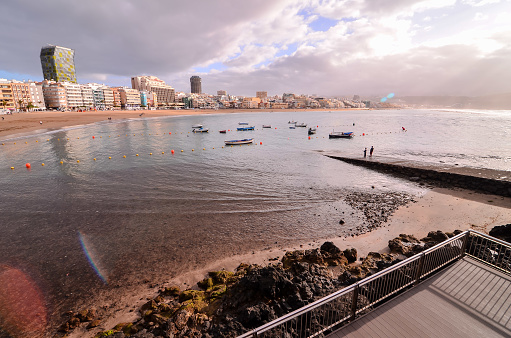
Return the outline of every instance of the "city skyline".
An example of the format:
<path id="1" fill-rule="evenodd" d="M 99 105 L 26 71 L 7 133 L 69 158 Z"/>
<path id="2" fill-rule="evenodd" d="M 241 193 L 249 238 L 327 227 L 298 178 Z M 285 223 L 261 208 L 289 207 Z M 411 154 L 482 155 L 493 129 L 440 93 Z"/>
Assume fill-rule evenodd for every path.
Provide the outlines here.
<path id="1" fill-rule="evenodd" d="M 265 90 L 271 95 L 289 92 L 327 96 L 383 96 L 395 92 L 396 96 L 419 95 L 463 95 L 472 96 L 511 92 L 511 34 L 509 0 L 411 1 L 373 4 L 366 1 L 247 1 L 240 4 L 236 2 L 159 2 L 143 3 L 128 1 L 101 3 L 93 1 L 78 4 L 54 0 L 43 3 L 23 0 L 0 4 L 3 13 L 10 13 L 0 24 L 0 40 L 5 47 L 1 52 L 3 61 L 0 67 L 0 78 L 43 80 L 38 56 L 40 47 L 48 43 L 68 47 L 76 51 L 77 76 L 80 82 L 96 82 L 114 86 L 129 85 L 132 74 L 157 76 L 179 91 L 188 91 L 190 76 L 196 75 L 202 78 L 202 92 L 214 94 L 220 89 L 235 95 L 252 96 L 257 90 Z M 47 18 L 61 17 L 63 29 L 51 30 L 53 23 Z M 134 25 L 143 11 L 153 17 L 142 25 Z"/>

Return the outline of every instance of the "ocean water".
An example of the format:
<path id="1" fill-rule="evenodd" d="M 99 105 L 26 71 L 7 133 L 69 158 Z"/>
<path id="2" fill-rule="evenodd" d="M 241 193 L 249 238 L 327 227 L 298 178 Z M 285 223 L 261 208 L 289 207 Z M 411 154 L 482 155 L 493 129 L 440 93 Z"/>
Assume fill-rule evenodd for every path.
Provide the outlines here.
<path id="1" fill-rule="evenodd" d="M 420 196 L 425 190 L 416 184 L 328 158 L 323 153 L 333 151 L 348 155 L 361 156 L 365 147 L 375 146 L 374 156 L 388 156 L 410 160 L 511 171 L 511 111 L 384 110 L 380 111 L 290 112 L 270 112 L 151 118 L 105 122 L 27 136 L 4 138 L 0 152 L 0 270 L 15 269 L 24 275 L 40 296 L 48 318 L 94 299 L 94 294 L 103 290 L 127 288 L 148 280 L 158 283 L 221 258 L 266 248 L 279 247 L 339 236 L 363 222 L 359 212 L 350 208 L 342 199 L 345 194 L 355 191 L 378 193 L 398 191 Z M 288 121 L 304 122 L 317 128 L 317 134 L 308 137 L 306 128 L 289 129 Z M 328 133 L 334 131 L 352 131 L 357 135 L 352 139 L 328 139 Z M 253 145 L 224 146 L 225 139 L 255 138 Z M 202 134 L 191 133 L 191 125 L 202 123 L 211 132 Z M 236 131 L 239 122 L 246 122 L 257 127 L 255 131 Z M 347 224 L 339 225 L 339 218 L 345 219 Z M 262 128 L 262 124 L 271 124 L 271 129 Z M 218 133 L 224 129 L 231 129 L 225 134 Z"/>

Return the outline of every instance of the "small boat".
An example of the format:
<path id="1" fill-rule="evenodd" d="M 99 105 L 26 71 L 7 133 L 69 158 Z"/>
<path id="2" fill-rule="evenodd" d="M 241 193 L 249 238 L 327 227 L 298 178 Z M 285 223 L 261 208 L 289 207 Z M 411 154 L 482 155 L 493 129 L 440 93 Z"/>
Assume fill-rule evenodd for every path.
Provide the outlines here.
<path id="1" fill-rule="evenodd" d="M 206 128 L 205 129 L 203 128 L 198 128 L 191 130 L 195 133 L 206 133 L 210 130 Z"/>
<path id="2" fill-rule="evenodd" d="M 298 127 L 307 127 L 307 124 L 303 123 L 296 123 L 295 126 Z"/>
<path id="3" fill-rule="evenodd" d="M 224 141 L 225 143 L 225 145 L 235 145 L 248 144 L 253 143 L 253 138 L 249 139 L 245 139 L 235 140 L 228 140 Z"/>
<path id="4" fill-rule="evenodd" d="M 201 124 L 195 124 L 197 125 L 193 125 L 192 128 L 194 129 L 198 129 L 203 128 L 203 125 Z"/>
<path id="5" fill-rule="evenodd" d="M 221 130 L 218 132 L 223 133 L 224 133 L 224 134 L 228 131 L 224 130 Z"/>
<path id="6" fill-rule="evenodd" d="M 237 124 L 242 125 L 248 125 L 248 123 L 246 122 L 240 122 Z"/>
<path id="7" fill-rule="evenodd" d="M 351 138 L 355 135 L 354 134 L 353 132 L 337 132 L 333 131 L 333 132 L 329 134 L 329 138 Z"/>
<path id="8" fill-rule="evenodd" d="M 309 128 L 308 131 L 308 135 L 311 135 L 316 134 L 316 128 Z"/>
<path id="9" fill-rule="evenodd" d="M 295 124 L 298 122 L 294 121 L 288 121 L 288 124 Z"/>
<path id="10" fill-rule="evenodd" d="M 243 131 L 254 130 L 255 128 L 254 126 L 251 126 L 247 127 L 240 127 L 236 129 L 239 131 Z"/>
<path id="11" fill-rule="evenodd" d="M 289 129 L 296 129 L 296 127 L 294 126 L 289 126 Z"/>
<path id="12" fill-rule="evenodd" d="M 271 125 L 263 125 L 262 128 L 271 128 Z"/>

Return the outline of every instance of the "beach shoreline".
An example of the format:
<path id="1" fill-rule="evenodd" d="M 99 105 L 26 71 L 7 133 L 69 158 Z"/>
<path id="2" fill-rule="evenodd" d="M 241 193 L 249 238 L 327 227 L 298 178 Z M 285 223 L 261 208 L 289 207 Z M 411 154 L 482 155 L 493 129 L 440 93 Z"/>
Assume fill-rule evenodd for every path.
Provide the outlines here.
<path id="1" fill-rule="evenodd" d="M 144 285 L 139 289 L 139 293 L 134 292 L 123 296 L 116 300 L 115 306 L 110 305 L 106 315 L 97 329 L 89 331 L 81 327 L 70 333 L 69 337 L 92 337 L 97 332 L 110 329 L 119 323 L 131 322 L 140 317 L 138 310 L 140 306 L 157 295 L 162 288 L 176 286 L 183 290 L 191 288 L 197 290 L 197 283 L 205 277 L 209 271 L 217 271 L 221 270 L 234 271 L 241 263 L 265 266 L 280 261 L 286 252 L 318 248 L 326 241 L 332 242 L 342 250 L 356 248 L 359 257 L 366 257 L 369 252 L 390 253 L 388 242 L 402 234 L 412 235 L 418 238 L 423 238 L 431 231 L 440 231 L 447 233 L 457 230 L 464 231 L 470 229 L 487 233 L 495 226 L 501 225 L 511 222 L 511 198 L 480 193 L 459 189 L 435 188 L 428 191 L 414 202 L 409 203 L 397 209 L 387 222 L 369 232 L 351 236 L 340 236 L 332 238 L 319 238 L 284 248 L 276 247 L 250 253 L 220 258 L 212 264 L 187 272 L 170 279 L 162 285 Z M 97 307 L 105 306 L 98 303 Z"/>
<path id="2" fill-rule="evenodd" d="M 123 110 L 101 111 L 70 112 L 48 111 L 26 112 L 14 113 L 11 115 L 1 115 L 5 118 L 0 121 L 0 140 L 5 140 L 14 137 L 30 136 L 32 133 L 40 131 L 51 131 L 58 130 L 63 128 L 81 126 L 104 121 L 109 121 L 108 118 L 119 121 L 128 119 L 161 117 L 202 115 L 223 114 L 237 114 L 270 112 L 299 112 L 334 111 L 352 111 L 361 109 L 288 109 L 284 110 L 272 109 L 222 109 L 218 110 L 210 109 L 190 109 L 184 110 Z"/>

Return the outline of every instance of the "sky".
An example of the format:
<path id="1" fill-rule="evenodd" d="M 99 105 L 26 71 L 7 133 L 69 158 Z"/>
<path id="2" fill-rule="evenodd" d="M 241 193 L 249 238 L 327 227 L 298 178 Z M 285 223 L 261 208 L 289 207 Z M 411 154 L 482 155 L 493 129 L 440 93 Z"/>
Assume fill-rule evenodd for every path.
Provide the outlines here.
<path id="1" fill-rule="evenodd" d="M 41 46 L 52 44 L 74 49 L 78 83 L 98 82 L 113 86 L 130 86 L 130 77 L 140 75 L 155 75 L 179 91 L 190 92 L 190 75 L 201 76 L 203 92 L 211 94 L 223 89 L 232 95 L 255 96 L 255 91 L 267 91 L 270 96 L 289 93 L 325 96 L 384 96 L 391 92 L 398 96 L 423 95 L 457 95 L 476 96 L 511 92 L 511 0 L 241 0 L 86 0 L 3 0 L 0 4 L 0 78 L 39 81 L 43 79 L 39 56 Z"/>

